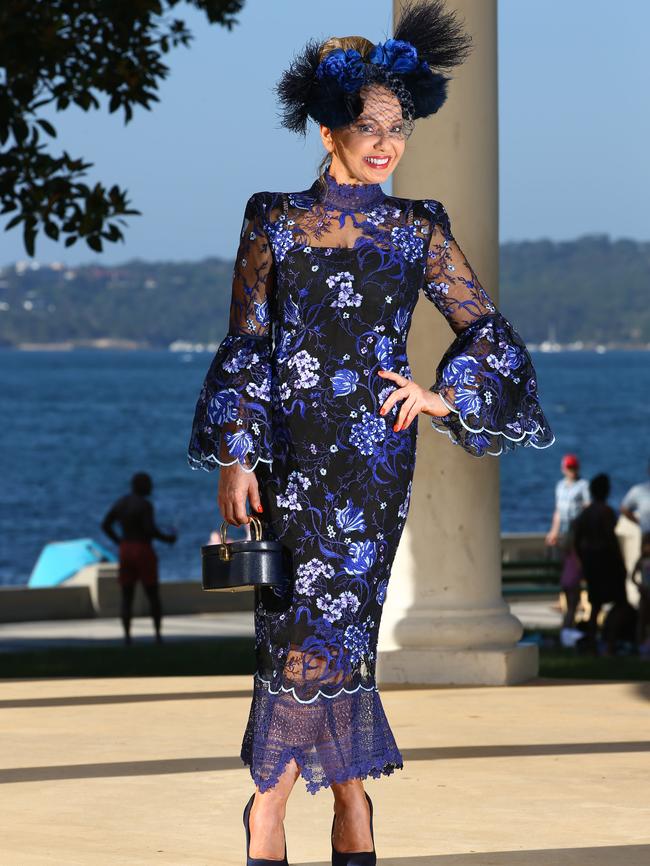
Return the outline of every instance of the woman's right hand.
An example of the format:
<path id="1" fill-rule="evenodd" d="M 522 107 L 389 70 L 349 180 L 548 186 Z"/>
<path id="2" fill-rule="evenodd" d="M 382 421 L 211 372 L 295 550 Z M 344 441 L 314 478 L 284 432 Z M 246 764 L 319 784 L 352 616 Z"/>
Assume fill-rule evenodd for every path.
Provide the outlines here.
<path id="1" fill-rule="evenodd" d="M 257 479 L 255 473 L 244 470 L 238 461 L 230 465 L 220 467 L 217 499 L 219 510 L 228 524 L 235 526 L 250 523 L 250 516 L 246 510 L 246 501 L 248 497 L 252 511 L 262 513 L 262 508 Z"/>

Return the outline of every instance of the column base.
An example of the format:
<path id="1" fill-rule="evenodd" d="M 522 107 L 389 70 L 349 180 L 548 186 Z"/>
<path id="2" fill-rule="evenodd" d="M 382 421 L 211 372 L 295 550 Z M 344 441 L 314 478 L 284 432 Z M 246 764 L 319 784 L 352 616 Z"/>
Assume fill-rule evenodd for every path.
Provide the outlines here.
<path id="1" fill-rule="evenodd" d="M 525 682 L 537 676 L 539 668 L 539 650 L 536 644 L 519 643 L 507 648 L 456 649 L 446 648 L 399 649 L 377 652 L 376 680 L 379 687 L 390 684 L 507 685 Z"/>

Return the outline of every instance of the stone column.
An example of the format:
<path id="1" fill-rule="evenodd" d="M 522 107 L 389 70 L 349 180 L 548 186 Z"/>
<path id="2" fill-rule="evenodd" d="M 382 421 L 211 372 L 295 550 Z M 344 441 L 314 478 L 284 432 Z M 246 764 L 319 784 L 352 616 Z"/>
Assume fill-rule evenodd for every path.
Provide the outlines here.
<path id="1" fill-rule="evenodd" d="M 473 457 L 431 427 L 429 416 L 420 413 L 416 467 L 409 516 L 393 567 L 381 621 L 377 665 L 377 683 L 507 684 L 526 680 L 538 674 L 538 647 L 518 644 L 523 628 L 502 597 L 499 484 L 499 456 Z M 447 101 L 435 115 L 418 121 L 394 177 L 394 195 L 416 198 L 430 197 L 442 201 L 449 213 L 454 235 L 486 290 L 498 306 L 498 170 L 497 13 L 496 0 L 447 0 L 447 8 L 455 10 L 472 36 L 475 48 L 464 64 L 452 71 Z M 436 366 L 454 336 L 445 318 L 421 295 L 414 317 L 407 349 L 415 381 L 427 387 L 434 382 Z M 395 0 L 395 17 L 401 2 Z"/>

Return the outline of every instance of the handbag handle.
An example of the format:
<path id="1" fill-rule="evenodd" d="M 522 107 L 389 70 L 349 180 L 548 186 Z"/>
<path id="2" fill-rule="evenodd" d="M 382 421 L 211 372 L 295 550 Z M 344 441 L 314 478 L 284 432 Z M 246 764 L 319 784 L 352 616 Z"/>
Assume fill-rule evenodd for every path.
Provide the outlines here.
<path id="1" fill-rule="evenodd" d="M 222 522 L 220 530 L 222 541 L 218 546 L 218 554 L 220 559 L 224 561 L 229 561 L 232 557 L 230 546 L 227 542 L 227 528 L 228 524 L 225 518 Z M 250 515 L 250 521 L 253 525 L 255 532 L 255 536 L 254 540 L 258 541 L 262 539 L 262 525 L 260 519 L 255 515 Z"/>

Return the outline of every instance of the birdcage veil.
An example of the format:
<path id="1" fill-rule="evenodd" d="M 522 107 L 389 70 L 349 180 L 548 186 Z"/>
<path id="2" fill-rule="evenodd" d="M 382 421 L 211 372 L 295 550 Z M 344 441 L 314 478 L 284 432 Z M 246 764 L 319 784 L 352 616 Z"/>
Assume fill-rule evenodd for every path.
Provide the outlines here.
<path id="1" fill-rule="evenodd" d="M 445 73 L 464 61 L 471 50 L 471 36 L 465 32 L 454 11 L 446 9 L 444 0 L 410 0 L 402 6 L 392 37 L 375 44 L 363 37 L 330 38 L 324 42 L 311 37 L 274 86 L 280 105 L 281 126 L 305 136 L 309 119 L 333 129 L 349 126 L 363 113 L 365 95 L 373 88 L 373 115 L 380 114 L 379 123 L 392 122 L 397 109 L 401 115 L 401 134 L 406 137 L 412 131 L 415 120 L 436 113 L 447 98 L 447 85 L 450 78 Z"/>

